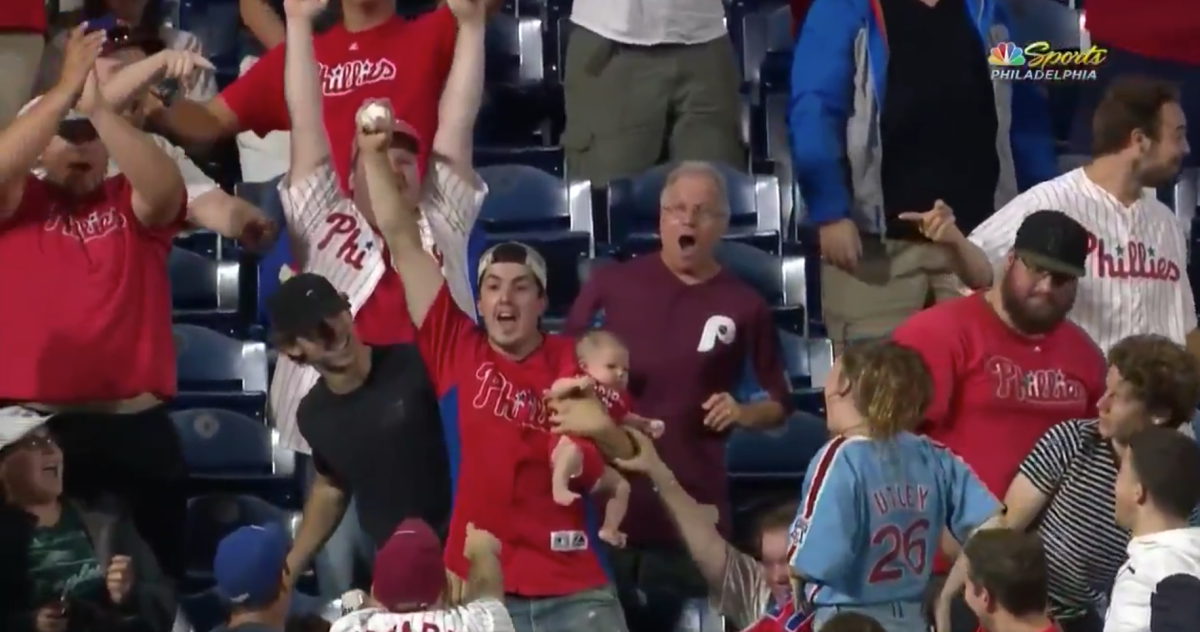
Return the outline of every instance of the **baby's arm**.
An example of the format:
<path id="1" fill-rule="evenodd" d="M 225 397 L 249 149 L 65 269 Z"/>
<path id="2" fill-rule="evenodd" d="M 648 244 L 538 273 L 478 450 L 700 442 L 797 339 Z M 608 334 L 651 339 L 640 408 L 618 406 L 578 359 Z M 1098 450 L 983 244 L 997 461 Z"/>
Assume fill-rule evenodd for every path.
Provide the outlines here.
<path id="1" fill-rule="evenodd" d="M 665 428 L 665 424 L 660 420 L 647 418 L 635 413 L 629 412 L 622 421 L 622 424 L 633 428 L 655 439 L 659 438 L 664 434 Z"/>
<path id="2" fill-rule="evenodd" d="M 559 378 L 555 381 L 547 392 L 547 396 L 551 398 L 565 398 L 574 392 L 592 387 L 592 379 L 585 375 L 583 376 L 578 376 Z"/>

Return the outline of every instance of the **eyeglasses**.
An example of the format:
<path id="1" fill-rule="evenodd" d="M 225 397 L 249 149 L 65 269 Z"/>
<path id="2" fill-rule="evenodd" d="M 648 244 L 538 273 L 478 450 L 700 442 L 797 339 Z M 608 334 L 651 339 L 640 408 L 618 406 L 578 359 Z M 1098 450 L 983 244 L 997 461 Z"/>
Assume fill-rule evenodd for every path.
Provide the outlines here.
<path id="1" fill-rule="evenodd" d="M 661 206 L 661 212 L 676 221 L 680 221 L 694 217 L 699 220 L 706 221 L 711 221 L 721 218 L 724 214 L 718 209 L 707 207 L 698 207 L 679 204 L 677 205 L 665 205 Z"/>
<path id="2" fill-rule="evenodd" d="M 1027 259 L 1022 257 L 1017 257 L 1030 275 L 1034 277 L 1039 281 L 1045 278 L 1049 278 L 1051 283 L 1055 287 L 1062 287 L 1078 280 L 1076 276 L 1066 273 L 1050 270 L 1031 262 Z"/>

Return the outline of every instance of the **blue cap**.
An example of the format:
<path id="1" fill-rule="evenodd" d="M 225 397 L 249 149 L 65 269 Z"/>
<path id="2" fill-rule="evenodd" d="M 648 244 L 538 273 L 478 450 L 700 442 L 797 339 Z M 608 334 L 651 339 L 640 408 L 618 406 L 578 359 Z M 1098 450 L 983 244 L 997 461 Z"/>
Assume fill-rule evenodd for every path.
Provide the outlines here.
<path id="1" fill-rule="evenodd" d="M 229 534 L 218 544 L 213 563 L 213 572 L 218 593 L 233 605 L 239 607 L 263 607 L 273 602 L 280 596 L 281 582 L 290 546 L 290 538 L 281 523 L 269 523 L 261 526 L 243 526 Z"/>

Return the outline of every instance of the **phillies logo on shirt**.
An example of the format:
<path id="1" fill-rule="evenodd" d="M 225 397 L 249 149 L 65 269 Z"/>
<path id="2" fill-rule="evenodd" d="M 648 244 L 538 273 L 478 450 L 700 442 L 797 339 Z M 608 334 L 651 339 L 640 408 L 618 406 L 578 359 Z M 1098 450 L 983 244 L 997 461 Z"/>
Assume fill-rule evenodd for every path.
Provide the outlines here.
<path id="1" fill-rule="evenodd" d="M 1139 241 L 1130 241 L 1126 244 L 1114 244 L 1089 233 L 1087 248 L 1089 254 L 1095 253 L 1096 257 L 1092 273 L 1099 278 L 1124 278 L 1147 279 L 1174 282 L 1181 280 L 1181 270 L 1177 263 L 1169 259 L 1155 248 Z"/>
<path id="2" fill-rule="evenodd" d="M 363 271 L 365 251 L 374 247 L 372 236 L 373 231 L 363 229 L 359 224 L 358 217 L 345 213 L 335 212 L 329 214 L 324 220 L 327 227 L 325 233 L 317 244 L 318 251 L 323 251 L 327 249 L 336 237 L 341 237 L 336 255 L 344 262 L 356 270 Z"/>
<path id="3" fill-rule="evenodd" d="M 101 238 L 123 228 L 127 225 L 125 216 L 112 207 L 92 211 L 85 216 L 81 217 L 58 213 L 56 208 L 53 216 L 45 223 L 44 230 L 48 232 L 58 231 L 65 236 L 81 239 L 85 242 Z"/>
<path id="4" fill-rule="evenodd" d="M 1058 369 L 1043 369 L 1026 371 L 1011 359 L 995 355 L 987 362 L 988 370 L 996 380 L 996 398 L 1001 399 L 1015 399 L 1023 402 L 1053 405 L 1077 404 L 1086 400 L 1086 389 L 1080 380 L 1073 379 Z"/>
<path id="5" fill-rule="evenodd" d="M 478 382 L 477 390 L 471 405 L 478 410 L 491 410 L 494 415 L 522 426 L 548 430 L 549 411 L 539 394 L 530 389 L 518 390 L 492 362 L 485 362 L 475 371 Z"/>
<path id="6" fill-rule="evenodd" d="M 396 67 L 390 60 L 381 58 L 377 60 L 356 60 L 345 62 L 332 66 L 320 64 L 320 70 L 322 85 L 323 96 L 341 96 L 349 94 L 360 87 L 376 83 L 393 80 L 396 76 Z"/>
<path id="7" fill-rule="evenodd" d="M 781 605 L 772 603 L 762 617 L 744 629 L 742 632 L 798 632 L 802 630 L 811 631 L 813 619 L 812 614 L 796 608 L 792 599 Z"/>

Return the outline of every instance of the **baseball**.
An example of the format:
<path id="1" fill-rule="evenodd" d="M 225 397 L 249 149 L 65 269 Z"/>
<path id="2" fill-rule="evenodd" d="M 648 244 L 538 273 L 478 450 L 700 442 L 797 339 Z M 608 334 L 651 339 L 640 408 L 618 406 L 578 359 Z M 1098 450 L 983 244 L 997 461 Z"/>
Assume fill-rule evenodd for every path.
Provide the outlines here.
<path id="1" fill-rule="evenodd" d="M 375 131 L 386 125 L 387 121 L 391 116 L 391 110 L 387 105 L 380 103 L 372 103 L 360 109 L 358 116 L 358 126 L 365 131 Z"/>

